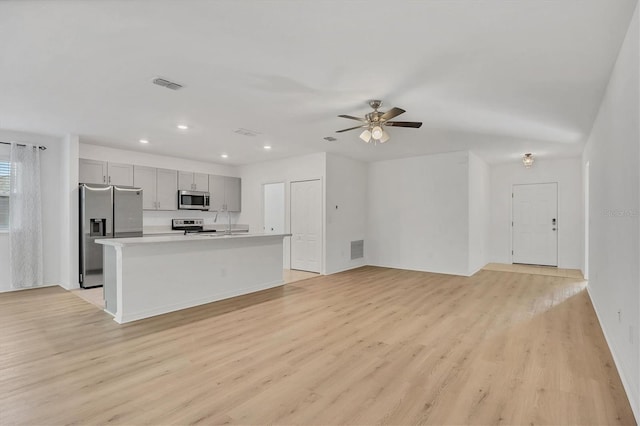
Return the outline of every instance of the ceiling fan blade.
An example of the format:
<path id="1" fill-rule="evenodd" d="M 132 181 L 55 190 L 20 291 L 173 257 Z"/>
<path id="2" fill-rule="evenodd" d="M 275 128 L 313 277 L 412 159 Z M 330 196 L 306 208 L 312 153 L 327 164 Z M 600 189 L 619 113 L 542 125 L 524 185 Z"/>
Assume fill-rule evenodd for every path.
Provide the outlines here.
<path id="1" fill-rule="evenodd" d="M 388 121 L 384 123 L 385 126 L 404 127 L 415 128 L 419 128 L 422 126 L 422 122 L 416 122 L 396 121 Z"/>
<path id="2" fill-rule="evenodd" d="M 369 126 L 368 124 L 364 124 L 366 125 L 356 126 L 351 128 L 343 129 L 335 132 L 338 133 L 344 132 L 360 128 L 370 127 Z"/>
<path id="3" fill-rule="evenodd" d="M 367 122 L 367 120 L 363 118 L 353 116 L 349 115 L 338 115 L 338 117 L 350 119 L 359 121 L 363 122 Z"/>
<path id="4" fill-rule="evenodd" d="M 395 107 L 381 115 L 380 119 L 383 120 L 388 120 L 393 118 L 405 112 L 407 112 L 406 111 L 400 108 Z"/>

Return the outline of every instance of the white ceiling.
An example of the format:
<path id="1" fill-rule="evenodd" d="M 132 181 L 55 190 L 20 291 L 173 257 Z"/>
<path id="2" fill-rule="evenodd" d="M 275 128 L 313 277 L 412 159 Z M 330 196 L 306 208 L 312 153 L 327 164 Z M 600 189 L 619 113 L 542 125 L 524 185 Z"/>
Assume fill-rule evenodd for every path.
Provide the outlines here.
<path id="1" fill-rule="evenodd" d="M 243 164 L 321 151 L 340 153 L 367 161 L 469 149 L 493 163 L 521 156 L 524 152 L 557 157 L 579 155 L 590 130 L 637 0 L 541 0 L 361 1 L 225 1 L 105 0 L 101 1 L 5 1 L 0 3 L 0 128 L 51 134 L 78 133 L 84 142 L 194 159 Z M 424 122 L 422 129 L 390 128 L 391 140 L 383 145 L 366 144 L 358 139 L 359 131 L 336 134 L 335 130 L 355 126 L 357 122 L 336 117 L 340 114 L 363 115 L 370 110 L 365 101 L 377 98 L 384 100 L 383 111 L 395 105 L 408 111 L 396 119 Z M 171 91 L 150 83 L 158 75 L 185 85 L 181 91 Z M 254 138 L 233 133 L 240 127 L 260 132 Z M 178 122 L 192 126 L 186 133 L 175 129 Z M 339 138 L 335 143 L 322 140 L 325 135 Z M 141 137 L 152 141 L 146 146 L 137 142 Z M 263 150 L 265 142 L 273 146 L 271 153 Z M 229 153 L 229 159 L 221 160 L 220 153 Z"/>

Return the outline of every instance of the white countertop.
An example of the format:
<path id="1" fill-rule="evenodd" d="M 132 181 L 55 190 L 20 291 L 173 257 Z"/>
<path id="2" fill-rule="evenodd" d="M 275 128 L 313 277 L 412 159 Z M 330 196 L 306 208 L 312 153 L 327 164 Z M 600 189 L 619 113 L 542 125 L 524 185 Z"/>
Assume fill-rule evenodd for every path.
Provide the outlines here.
<path id="1" fill-rule="evenodd" d="M 106 245 L 121 247 L 131 245 L 166 243 L 192 241 L 204 241 L 208 240 L 215 241 L 234 239 L 261 238 L 270 237 L 288 237 L 293 234 L 255 234 L 242 233 L 227 235 L 223 233 L 214 233 L 210 234 L 169 235 L 157 236 L 123 238 L 101 239 L 95 240 L 96 243 Z"/>

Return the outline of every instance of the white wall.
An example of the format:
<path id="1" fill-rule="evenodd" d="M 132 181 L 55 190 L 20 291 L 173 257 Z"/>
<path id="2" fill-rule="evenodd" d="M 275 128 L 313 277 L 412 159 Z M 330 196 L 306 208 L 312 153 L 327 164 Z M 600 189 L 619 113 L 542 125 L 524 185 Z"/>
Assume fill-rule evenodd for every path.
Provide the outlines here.
<path id="1" fill-rule="evenodd" d="M 330 274 L 366 265 L 368 242 L 365 236 L 368 211 L 367 206 L 367 192 L 368 172 L 366 163 L 334 154 L 326 154 L 326 273 Z M 365 257 L 361 259 L 350 260 L 351 241 L 365 240 Z"/>
<path id="2" fill-rule="evenodd" d="M 468 275 L 472 275 L 486 265 L 488 258 L 490 215 L 490 170 L 488 164 L 471 152 L 469 152 L 469 167 L 468 171 L 469 187 L 469 260 Z"/>
<path id="3" fill-rule="evenodd" d="M 368 185 L 368 218 L 367 235 L 368 241 L 367 262 L 372 265 L 462 275 L 467 275 L 469 267 L 469 209 L 468 152 L 455 152 L 449 153 L 370 163 Z"/>
<path id="4" fill-rule="evenodd" d="M 228 165 L 202 162 L 133 151 L 124 150 L 81 143 L 79 147 L 79 157 L 82 158 L 137 165 L 212 174 L 239 177 L 239 171 L 237 167 Z M 178 211 L 145 211 L 143 215 L 143 227 L 170 227 L 172 218 L 204 218 L 205 224 L 222 223 L 227 223 L 226 213 L 219 213 L 217 222 L 215 222 L 216 212 L 190 211 L 182 210 Z M 237 223 L 239 214 L 231 213 L 231 223 Z"/>
<path id="5" fill-rule="evenodd" d="M 580 158 L 556 159 L 538 158 L 530 169 L 526 169 L 520 161 L 515 160 L 510 163 L 495 165 L 491 167 L 491 210 L 489 256 L 490 262 L 511 264 L 512 241 L 511 237 L 512 205 L 512 185 L 517 184 L 524 184 L 558 182 L 558 268 L 581 269 L 583 261 L 582 239 L 583 231 L 582 182 L 582 167 Z"/>
<path id="6" fill-rule="evenodd" d="M 8 142 L 12 141 L 44 145 L 48 148 L 41 152 L 41 189 L 43 240 L 43 286 L 56 285 L 61 282 L 62 266 L 66 259 L 65 252 L 60 252 L 60 241 L 65 237 L 64 230 L 66 218 L 60 208 L 60 190 L 63 186 L 64 171 L 61 167 L 64 159 L 64 146 L 63 139 L 49 136 L 14 131 L 0 130 L 0 140 Z M 9 259 L 9 233 L 0 233 L 0 292 L 11 290 L 11 281 Z M 0 149 L 8 156 L 11 148 L 7 145 L 0 145 Z"/>
<path id="7" fill-rule="evenodd" d="M 61 225 L 62 236 L 60 240 L 59 248 L 59 252 L 64 254 L 67 258 L 65 263 L 64 257 L 61 266 L 61 279 L 60 285 L 67 289 L 79 288 L 78 280 L 79 260 L 79 249 L 78 245 L 79 231 L 78 227 L 79 213 L 78 169 L 79 139 L 77 135 L 67 134 L 63 141 L 63 157 L 60 166 L 63 172 L 63 176 L 61 186 L 59 190 L 60 198 L 60 208 L 64 219 Z"/>
<path id="8" fill-rule="evenodd" d="M 285 217 L 286 213 L 285 194 L 285 183 L 272 183 L 263 185 L 263 220 L 264 218 L 263 227 L 265 233 L 285 233 Z"/>
<path id="9" fill-rule="evenodd" d="M 639 10 L 636 9 L 583 155 L 583 163 L 589 162 L 590 175 L 589 214 L 589 292 L 637 419 L 640 419 L 640 345 L 640 275 L 639 271 L 640 255 L 639 243 L 640 177 L 638 162 L 640 158 L 640 117 L 639 94 L 640 90 L 638 57 L 640 52 Z"/>
<path id="10" fill-rule="evenodd" d="M 250 232 L 262 232 L 263 223 L 262 184 L 269 183 L 284 182 L 286 207 L 285 226 L 286 232 L 290 233 L 290 183 L 293 181 L 313 179 L 322 179 L 324 189 L 326 168 L 326 153 L 317 153 L 304 156 L 240 166 L 239 170 L 242 181 L 242 212 L 238 220 L 244 224 L 248 224 Z M 284 251 L 284 268 L 290 268 L 290 238 L 285 238 Z M 326 247 L 326 242 L 323 237 L 323 247 Z M 324 258 L 322 270 L 324 274 Z"/>

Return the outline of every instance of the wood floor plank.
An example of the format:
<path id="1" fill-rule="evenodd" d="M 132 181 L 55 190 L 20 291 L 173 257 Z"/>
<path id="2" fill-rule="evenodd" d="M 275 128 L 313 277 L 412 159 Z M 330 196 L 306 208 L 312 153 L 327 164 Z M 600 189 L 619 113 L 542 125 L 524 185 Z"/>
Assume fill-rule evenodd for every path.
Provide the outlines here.
<path id="1" fill-rule="evenodd" d="M 582 280 L 574 276 L 562 277 L 510 271 L 482 270 L 470 278 L 384 268 L 366 267 L 334 275 L 314 277 L 278 288 L 119 326 L 108 314 L 59 287 L 0 294 L 0 424 L 208 424 L 502 424 L 537 424 L 632 425 L 635 421 Z"/>

